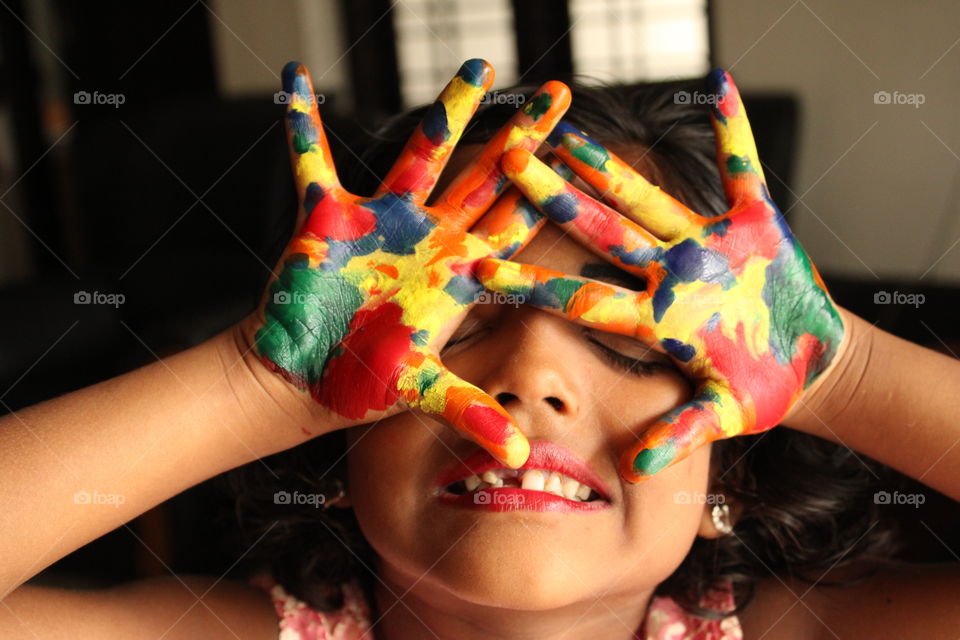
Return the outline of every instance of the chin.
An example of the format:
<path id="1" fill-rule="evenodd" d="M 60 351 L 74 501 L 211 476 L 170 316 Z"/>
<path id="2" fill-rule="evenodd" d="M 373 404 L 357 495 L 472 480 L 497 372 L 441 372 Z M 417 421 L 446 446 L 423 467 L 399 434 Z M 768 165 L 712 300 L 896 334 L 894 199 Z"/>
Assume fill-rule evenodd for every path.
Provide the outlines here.
<path id="1" fill-rule="evenodd" d="M 419 569 L 406 566 L 404 572 L 408 587 L 419 579 L 433 593 L 475 605 L 521 611 L 541 611 L 557 609 L 586 600 L 592 600 L 606 589 L 600 579 L 601 575 L 615 575 L 615 567 L 596 562 L 598 557 L 615 557 L 616 553 L 603 555 L 603 549 L 584 549 L 583 538 L 577 546 L 552 540 L 548 549 L 545 543 L 548 531 L 521 527 L 510 532 L 482 532 L 479 525 L 464 537 L 452 550 L 440 557 L 445 550 L 442 546 L 430 545 L 428 549 L 419 549 L 415 555 L 422 557 Z"/>

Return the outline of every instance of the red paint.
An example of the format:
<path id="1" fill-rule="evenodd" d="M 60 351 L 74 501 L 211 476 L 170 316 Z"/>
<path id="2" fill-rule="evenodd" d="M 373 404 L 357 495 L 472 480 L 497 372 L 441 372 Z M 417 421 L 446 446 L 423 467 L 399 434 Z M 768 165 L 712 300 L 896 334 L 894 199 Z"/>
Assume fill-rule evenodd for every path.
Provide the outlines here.
<path id="1" fill-rule="evenodd" d="M 328 193 L 317 203 L 305 227 L 305 232 L 313 234 L 321 239 L 329 239 L 341 241 L 358 239 L 374 230 L 376 225 L 376 219 L 374 213 L 365 207 L 356 204 L 339 202 Z"/>
<path id="2" fill-rule="evenodd" d="M 483 403 L 487 396 L 469 387 L 454 387 L 447 389 L 446 405 L 443 415 L 451 424 L 461 424 L 469 428 L 471 435 L 488 448 L 496 448 L 499 456 L 506 457 L 505 444 L 515 433 L 515 429 L 509 417 L 495 408 Z M 464 408 L 464 402 L 470 403 Z"/>
<path id="3" fill-rule="evenodd" d="M 752 405 L 756 414 L 750 426 L 762 425 L 764 429 L 777 424 L 792 404 L 796 396 L 803 390 L 807 365 L 818 346 L 816 339 L 811 340 L 800 338 L 793 362 L 787 365 L 779 364 L 770 350 L 757 359 L 751 359 L 746 343 L 743 323 L 737 325 L 735 342 L 724 335 L 719 324 L 713 331 L 704 332 L 703 338 L 712 364 L 724 377 L 735 396 L 748 408 Z"/>
<path id="4" fill-rule="evenodd" d="M 414 329 L 401 323 L 403 309 L 395 302 L 387 302 L 372 310 L 359 310 L 352 319 L 347 337 L 342 342 L 343 352 L 329 361 L 323 377 L 314 389 L 315 397 L 323 405 L 344 416 L 354 419 L 363 418 L 369 410 L 382 411 L 393 405 L 397 399 L 396 379 L 404 362 L 410 353 L 411 339 Z M 349 384 L 329 385 L 328 380 L 349 381 Z"/>
<path id="5" fill-rule="evenodd" d="M 520 469 L 537 469 L 559 472 L 593 488 L 604 500 L 609 501 L 611 493 L 607 485 L 593 469 L 572 452 L 564 447 L 548 441 L 531 441 L 530 446 L 530 455 Z M 473 475 L 480 475 L 487 470 L 503 468 L 503 465 L 486 452 L 481 450 L 476 452 L 465 459 L 444 470 L 435 480 L 435 486 L 442 488 Z"/>
<path id="6" fill-rule="evenodd" d="M 496 512 L 521 511 L 556 512 L 561 513 L 595 513 L 610 508 L 610 502 L 595 500 L 591 502 L 578 502 L 546 492 L 505 487 L 493 489 L 485 489 L 463 495 L 441 494 L 437 497 L 441 503 L 463 508 Z"/>
<path id="7" fill-rule="evenodd" d="M 777 214 L 763 200 L 757 200 L 738 209 L 730 215 L 732 222 L 723 235 L 713 234 L 706 241 L 704 245 L 721 253 L 728 258 L 731 273 L 738 276 L 742 274 L 743 267 L 750 256 L 761 256 L 771 261 L 775 258 L 784 239 L 782 234 L 770 217 Z M 716 223 L 717 219 L 707 219 L 707 224 Z"/>

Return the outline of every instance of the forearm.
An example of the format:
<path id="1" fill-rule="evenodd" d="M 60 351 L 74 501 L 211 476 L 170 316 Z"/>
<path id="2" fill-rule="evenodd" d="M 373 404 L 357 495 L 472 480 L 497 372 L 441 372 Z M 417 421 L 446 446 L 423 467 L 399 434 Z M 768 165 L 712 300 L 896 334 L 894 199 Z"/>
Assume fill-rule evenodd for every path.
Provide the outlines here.
<path id="1" fill-rule="evenodd" d="M 277 405 L 285 390 L 269 388 L 282 382 L 241 357 L 232 332 L 225 332 L 201 345 L 113 379 L 34 406 L 0 418 L 0 499 L 4 514 L 0 538 L 0 595 L 4 595 L 51 563 L 185 489 L 230 468 L 283 448 L 258 435 L 278 430 L 299 433 L 293 423 L 304 417 Z"/>
<path id="2" fill-rule="evenodd" d="M 957 360 L 889 334 L 845 310 L 841 310 L 849 337 L 838 363 L 817 388 L 810 390 L 783 421 L 785 425 L 842 444 L 892 467 L 955 499 L 960 499 L 960 425 L 955 416 L 957 391 L 960 387 L 960 364 Z"/>

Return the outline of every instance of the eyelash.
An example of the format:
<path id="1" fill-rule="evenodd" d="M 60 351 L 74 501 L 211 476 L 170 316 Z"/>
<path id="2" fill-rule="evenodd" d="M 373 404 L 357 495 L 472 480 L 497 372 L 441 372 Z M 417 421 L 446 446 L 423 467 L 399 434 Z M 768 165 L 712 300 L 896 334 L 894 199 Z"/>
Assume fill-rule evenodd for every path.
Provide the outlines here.
<path id="1" fill-rule="evenodd" d="M 599 352 L 610 362 L 614 365 L 628 372 L 641 376 L 645 376 L 653 374 L 659 369 L 664 367 L 659 363 L 653 363 L 628 357 L 604 345 L 598 341 L 588 337 L 587 340 L 597 347 Z"/>
<path id="2" fill-rule="evenodd" d="M 608 361 L 615 366 L 628 372 L 641 376 L 651 375 L 661 368 L 666 368 L 661 363 L 649 362 L 628 357 L 610 348 L 587 335 L 587 340 L 596 347 L 597 351 Z M 440 355 L 452 347 L 476 336 L 477 330 L 448 341 L 442 349 Z"/>

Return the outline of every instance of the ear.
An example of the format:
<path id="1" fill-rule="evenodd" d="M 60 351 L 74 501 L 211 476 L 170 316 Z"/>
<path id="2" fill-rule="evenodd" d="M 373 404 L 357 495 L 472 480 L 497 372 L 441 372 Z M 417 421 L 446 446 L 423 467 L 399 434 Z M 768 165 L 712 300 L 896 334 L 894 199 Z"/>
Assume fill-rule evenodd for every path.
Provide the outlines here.
<path id="1" fill-rule="evenodd" d="M 700 537 L 707 539 L 716 539 L 730 534 L 722 531 L 717 528 L 713 521 L 712 511 L 715 504 L 705 504 L 702 512 L 697 534 Z M 735 526 L 740 512 L 738 505 L 727 500 L 724 504 L 729 505 L 730 511 L 730 523 Z"/>

